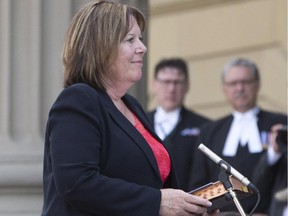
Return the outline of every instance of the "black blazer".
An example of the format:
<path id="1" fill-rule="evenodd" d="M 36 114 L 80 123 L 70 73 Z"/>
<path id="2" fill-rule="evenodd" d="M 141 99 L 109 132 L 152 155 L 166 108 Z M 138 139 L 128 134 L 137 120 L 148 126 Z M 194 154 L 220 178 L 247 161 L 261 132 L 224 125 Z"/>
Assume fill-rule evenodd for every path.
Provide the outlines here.
<path id="1" fill-rule="evenodd" d="M 50 112 L 46 130 L 45 143 L 43 184 L 44 188 L 44 203 L 42 216 L 90 216 L 94 215 L 141 216 L 158 216 L 161 198 L 160 189 L 164 187 L 178 187 L 173 167 L 165 186 L 162 182 L 155 157 L 151 149 L 143 137 L 131 123 L 119 112 L 106 92 L 94 89 L 86 84 L 76 84 L 63 90 L 52 107 Z M 162 142 L 153 131 L 143 110 L 136 100 L 131 96 L 125 95 L 122 99 L 129 108 L 139 119 L 150 133 L 157 139 Z"/>
<path id="2" fill-rule="evenodd" d="M 199 140 L 199 142 L 204 144 L 223 159 L 233 166 L 233 167 L 250 180 L 252 179 L 253 173 L 257 171 L 255 168 L 257 164 L 261 157 L 266 151 L 264 150 L 260 153 L 242 155 L 242 156 L 237 155 L 233 157 L 226 157 L 221 154 L 223 150 L 225 142 L 227 136 L 233 119 L 233 115 L 229 115 L 216 121 L 207 124 L 203 126 Z M 209 182 L 214 182 L 219 180 L 218 177 L 220 170 L 217 165 L 208 158 L 203 153 L 199 152 L 199 153 L 195 155 L 195 162 L 192 169 L 191 174 L 191 189 L 194 189 L 205 184 Z M 258 120 L 257 124 L 260 132 L 261 133 L 265 132 L 266 134 L 270 131 L 272 126 L 277 123 L 287 124 L 287 116 L 283 114 L 279 113 L 274 113 L 262 110 L 258 114 Z M 253 205 L 254 203 L 250 203 Z"/>
<path id="3" fill-rule="evenodd" d="M 165 138 L 164 143 L 170 152 L 171 156 L 173 157 L 174 165 L 177 175 L 179 183 L 180 188 L 186 191 L 189 191 L 189 182 L 190 172 L 194 157 L 193 155 L 197 150 L 198 145 L 197 140 L 199 136 L 200 132 L 200 127 L 204 124 L 211 120 L 207 118 L 194 112 L 182 107 L 180 113 L 179 121 L 176 126 L 170 134 Z M 156 110 L 153 110 L 147 114 L 149 120 L 154 128 L 154 118 Z"/>
<path id="4" fill-rule="evenodd" d="M 282 215 L 284 209 L 287 205 L 287 202 L 283 201 L 284 202 L 278 201 L 275 197 L 275 193 L 287 188 L 287 149 L 282 155 L 280 159 L 272 166 L 268 165 L 267 160 L 267 153 L 264 154 L 258 163 L 256 168 L 257 172 L 254 173 L 252 180 L 254 184 L 256 184 L 260 192 L 263 201 L 259 204 L 258 209 L 266 209 L 266 213 L 271 216 L 275 215 Z"/>

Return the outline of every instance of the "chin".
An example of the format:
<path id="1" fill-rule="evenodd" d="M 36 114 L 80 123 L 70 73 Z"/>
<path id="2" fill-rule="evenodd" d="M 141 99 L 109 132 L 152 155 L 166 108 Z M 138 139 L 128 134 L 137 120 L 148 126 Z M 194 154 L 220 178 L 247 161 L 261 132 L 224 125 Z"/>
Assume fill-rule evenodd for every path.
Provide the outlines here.
<path id="1" fill-rule="evenodd" d="M 166 105 L 165 107 L 166 109 L 164 110 L 168 111 L 172 111 L 176 109 L 176 108 L 178 108 L 173 105 Z"/>
<path id="2" fill-rule="evenodd" d="M 135 76 L 135 80 L 138 81 L 142 78 L 142 72 L 137 72 L 137 75 Z"/>

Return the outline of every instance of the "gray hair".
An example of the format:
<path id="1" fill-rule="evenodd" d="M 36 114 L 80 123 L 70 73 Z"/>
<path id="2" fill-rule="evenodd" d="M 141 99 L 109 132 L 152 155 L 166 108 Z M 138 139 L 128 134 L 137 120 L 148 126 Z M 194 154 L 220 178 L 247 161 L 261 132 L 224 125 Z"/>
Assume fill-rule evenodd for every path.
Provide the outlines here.
<path id="1" fill-rule="evenodd" d="M 221 78 L 222 78 L 222 81 L 224 81 L 226 74 L 227 76 L 228 71 L 231 67 L 238 66 L 240 66 L 245 67 L 250 69 L 254 78 L 258 81 L 260 80 L 260 76 L 258 68 L 256 64 L 250 60 L 242 58 L 237 58 L 230 61 L 224 65 Z"/>

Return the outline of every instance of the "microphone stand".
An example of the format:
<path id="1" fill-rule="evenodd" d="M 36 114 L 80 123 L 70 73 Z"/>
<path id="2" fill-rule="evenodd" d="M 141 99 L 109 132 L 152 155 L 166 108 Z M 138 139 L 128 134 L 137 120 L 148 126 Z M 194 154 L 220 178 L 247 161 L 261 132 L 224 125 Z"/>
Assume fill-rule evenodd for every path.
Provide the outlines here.
<path id="1" fill-rule="evenodd" d="M 243 209 L 237 197 L 235 191 L 234 193 L 232 185 L 229 179 L 229 177 L 226 171 L 222 168 L 221 167 L 221 171 L 219 175 L 219 181 L 223 184 L 225 189 L 228 191 L 234 202 L 238 210 L 241 215 L 242 216 L 246 216 L 246 214 Z"/>

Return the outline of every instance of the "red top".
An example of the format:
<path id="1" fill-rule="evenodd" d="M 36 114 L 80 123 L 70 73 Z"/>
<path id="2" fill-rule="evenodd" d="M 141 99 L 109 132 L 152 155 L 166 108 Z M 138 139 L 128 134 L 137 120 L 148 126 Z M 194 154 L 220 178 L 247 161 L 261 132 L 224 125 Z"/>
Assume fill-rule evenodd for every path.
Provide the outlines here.
<path id="1" fill-rule="evenodd" d="M 145 139 L 150 146 L 153 152 L 157 162 L 161 178 L 163 182 L 164 183 L 167 179 L 170 173 L 171 169 L 171 164 L 170 157 L 167 151 L 162 144 L 153 137 L 146 129 L 135 115 L 133 114 L 135 121 L 135 126 L 136 128 L 141 134 Z"/>

